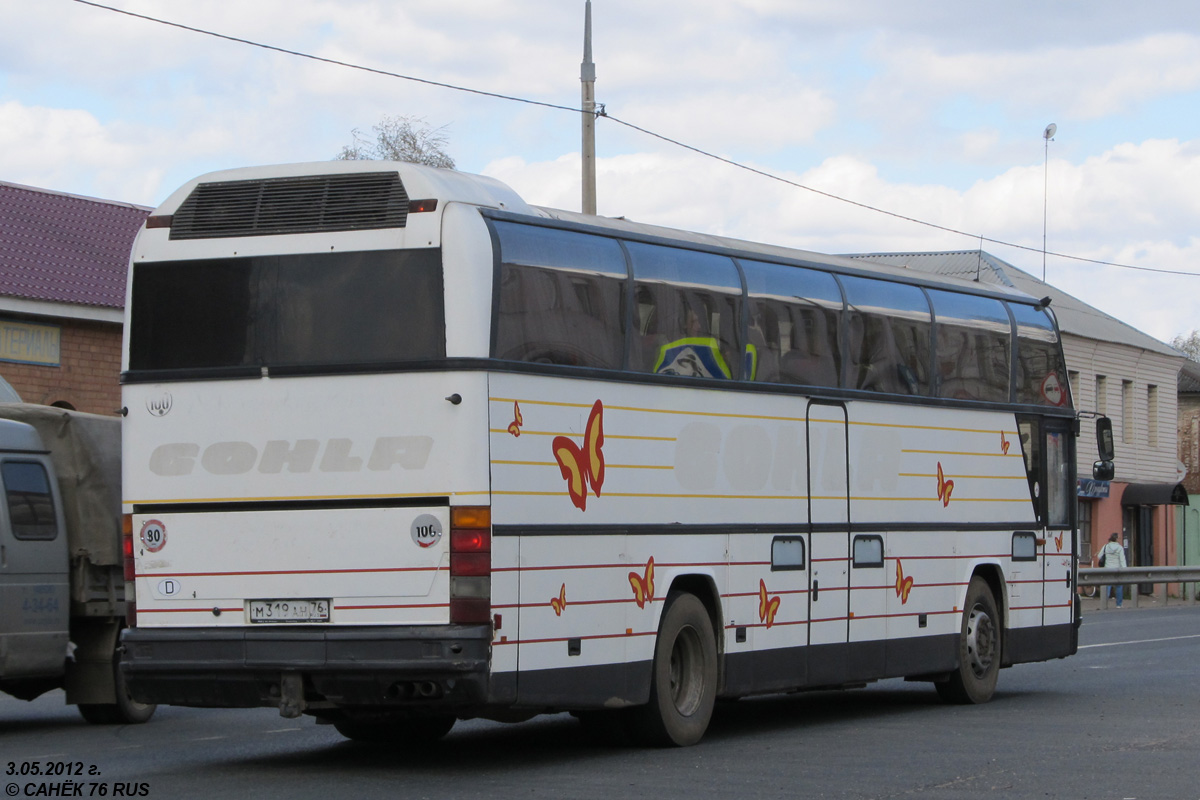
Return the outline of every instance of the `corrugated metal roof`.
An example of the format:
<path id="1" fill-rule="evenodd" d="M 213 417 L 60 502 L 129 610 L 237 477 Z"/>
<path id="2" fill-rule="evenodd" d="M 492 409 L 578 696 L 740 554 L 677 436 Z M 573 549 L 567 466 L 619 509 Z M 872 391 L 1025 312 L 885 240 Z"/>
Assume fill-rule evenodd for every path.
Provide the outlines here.
<path id="1" fill-rule="evenodd" d="M 972 250 L 922 253 L 886 253 L 852 254 L 846 257 L 899 266 L 930 273 L 953 276 L 1012 287 L 1037 298 L 1051 297 L 1051 307 L 1063 332 L 1099 341 L 1120 343 L 1171 356 L 1182 356 L 1174 348 L 1099 310 L 985 251 Z"/>
<path id="2" fill-rule="evenodd" d="M 1200 363 L 1189 359 L 1184 364 L 1181 370 L 1178 381 L 1178 392 L 1182 394 L 1200 394 Z"/>
<path id="3" fill-rule="evenodd" d="M 128 260 L 134 237 L 152 209 L 124 203 L 77 196 L 8 183 L 0 182 L 0 295 L 25 299 L 117 308 L 124 308 Z"/>

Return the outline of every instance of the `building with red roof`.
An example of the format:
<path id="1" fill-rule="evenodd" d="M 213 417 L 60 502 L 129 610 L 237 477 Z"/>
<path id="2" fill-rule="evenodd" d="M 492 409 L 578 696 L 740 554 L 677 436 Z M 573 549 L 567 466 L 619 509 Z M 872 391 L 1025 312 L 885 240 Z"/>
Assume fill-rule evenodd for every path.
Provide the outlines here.
<path id="1" fill-rule="evenodd" d="M 0 374 L 25 401 L 105 414 L 116 414 L 120 406 L 120 362 L 122 327 L 129 256 L 133 241 L 151 208 L 0 182 Z"/>

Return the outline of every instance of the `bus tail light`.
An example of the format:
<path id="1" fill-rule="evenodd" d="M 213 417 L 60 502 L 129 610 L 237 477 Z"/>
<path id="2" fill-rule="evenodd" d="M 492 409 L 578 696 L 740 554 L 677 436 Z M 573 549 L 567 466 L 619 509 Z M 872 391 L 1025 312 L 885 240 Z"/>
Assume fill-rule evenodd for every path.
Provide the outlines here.
<path id="1" fill-rule="evenodd" d="M 135 571 L 133 537 L 132 528 L 133 524 L 132 515 L 127 514 L 122 516 L 122 544 L 124 579 L 127 583 L 135 580 Z"/>
<path id="2" fill-rule="evenodd" d="M 491 620 L 490 591 L 491 547 L 490 508 L 477 506 L 451 507 L 450 544 L 450 623 L 469 624 L 486 623 Z"/>
<path id="3" fill-rule="evenodd" d="M 131 628 L 136 626 L 135 571 L 133 533 L 133 516 L 125 513 L 122 517 L 122 535 L 121 533 L 124 578 L 125 582 L 125 595 L 126 625 Z"/>

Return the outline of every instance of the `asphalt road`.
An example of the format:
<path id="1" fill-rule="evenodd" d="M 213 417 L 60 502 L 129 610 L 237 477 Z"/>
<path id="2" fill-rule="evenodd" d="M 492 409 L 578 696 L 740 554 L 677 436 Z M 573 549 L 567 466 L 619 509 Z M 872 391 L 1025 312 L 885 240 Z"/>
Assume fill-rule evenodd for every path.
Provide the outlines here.
<path id="1" fill-rule="evenodd" d="M 348 743 L 330 727 L 280 718 L 271 710 L 204 710 L 163 707 L 146 726 L 87 726 L 57 691 L 29 704 L 4 696 L 0 700 L 0 763 L 7 795 L 26 796 L 42 783 L 75 781 L 82 796 L 140 795 L 155 798 L 456 798 L 830 798 L 1170 798 L 1200 798 L 1200 608 L 1172 607 L 1091 613 L 1084 621 L 1081 653 L 1067 660 L 1015 667 L 1001 673 L 997 698 L 982 707 L 943 706 L 929 685 L 887 681 L 859 690 L 761 698 L 720 705 L 706 739 L 699 746 L 677 750 L 645 750 L 592 745 L 569 715 L 555 715 L 512 726 L 480 721 L 462 722 L 439 745 L 399 753 Z M 83 768 L 81 776 L 30 777 L 19 772 L 64 763 Z"/>

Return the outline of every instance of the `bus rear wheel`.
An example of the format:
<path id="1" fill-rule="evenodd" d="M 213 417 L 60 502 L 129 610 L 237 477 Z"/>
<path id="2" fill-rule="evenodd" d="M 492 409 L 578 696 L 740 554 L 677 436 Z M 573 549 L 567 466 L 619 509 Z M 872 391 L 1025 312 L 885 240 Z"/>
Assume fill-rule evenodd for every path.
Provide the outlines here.
<path id="1" fill-rule="evenodd" d="M 715 635 L 707 609 L 697 597 L 687 592 L 668 596 L 655 645 L 649 703 L 631 711 L 629 723 L 630 733 L 638 743 L 659 746 L 688 746 L 699 742 L 708 726 L 715 702 L 717 677 L 717 655 Z"/>
<path id="2" fill-rule="evenodd" d="M 940 697 L 949 702 L 961 704 L 976 704 L 988 702 L 994 694 L 1001 660 L 1000 619 L 991 589 L 983 578 L 976 576 L 970 580 L 965 602 L 959 643 L 958 667 L 949 679 L 935 684 Z"/>

